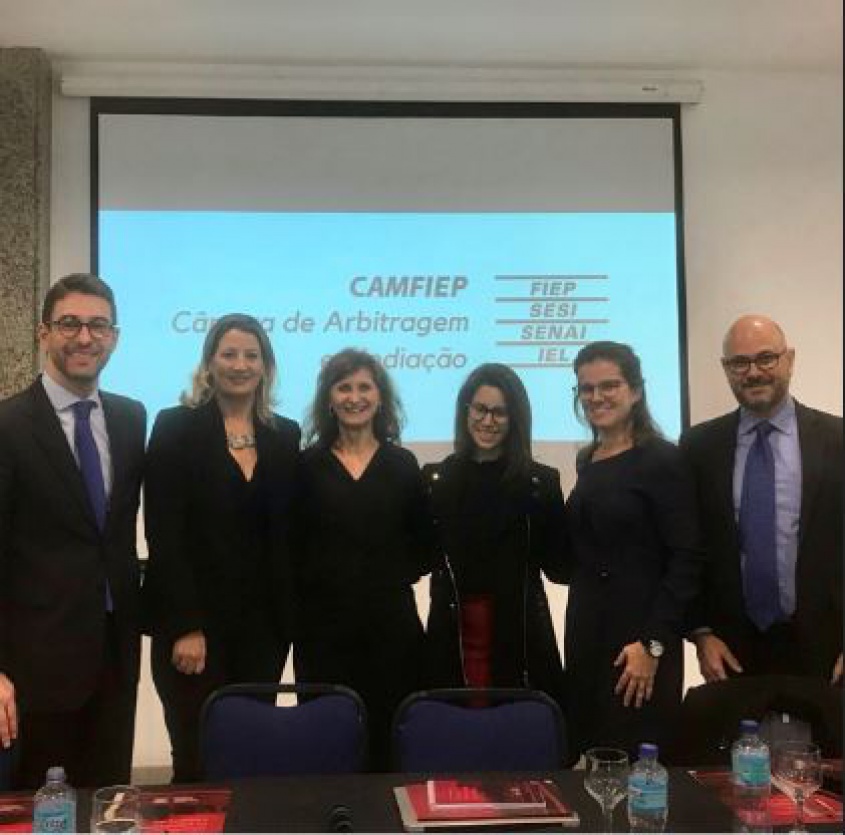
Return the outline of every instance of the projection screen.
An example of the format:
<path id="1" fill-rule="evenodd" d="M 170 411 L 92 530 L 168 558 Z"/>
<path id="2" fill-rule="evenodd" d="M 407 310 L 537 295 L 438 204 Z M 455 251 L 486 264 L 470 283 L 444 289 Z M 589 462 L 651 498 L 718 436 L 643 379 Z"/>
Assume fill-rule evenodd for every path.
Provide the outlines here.
<path id="1" fill-rule="evenodd" d="M 279 411 L 302 421 L 323 358 L 346 346 L 363 347 L 379 356 L 396 381 L 408 418 L 402 439 L 425 459 L 449 451 L 456 392 L 469 371 L 484 361 L 506 362 L 520 374 L 531 396 L 538 458 L 554 460 L 589 434 L 572 413 L 572 361 L 581 346 L 598 338 L 630 342 L 642 359 L 651 407 L 666 436 L 676 438 L 687 416 L 684 337 L 679 107 L 670 105 L 455 104 L 92 100 L 92 206 L 96 270 L 116 288 L 122 339 L 103 384 L 144 400 L 151 414 L 176 402 L 198 360 L 209 322 L 228 312 L 247 312 L 262 320 L 280 360 Z"/>

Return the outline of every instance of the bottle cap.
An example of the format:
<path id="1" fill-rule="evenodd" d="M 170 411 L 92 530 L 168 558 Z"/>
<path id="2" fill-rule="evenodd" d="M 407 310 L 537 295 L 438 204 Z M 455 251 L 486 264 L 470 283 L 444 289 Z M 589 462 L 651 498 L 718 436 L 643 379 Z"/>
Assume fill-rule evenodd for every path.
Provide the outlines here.
<path id="1" fill-rule="evenodd" d="M 639 756 L 645 758 L 657 757 L 658 752 L 658 748 L 657 744 L 644 742 L 639 745 Z"/>
<path id="2" fill-rule="evenodd" d="M 746 719 L 741 721 L 740 726 L 741 733 L 748 734 L 756 734 L 759 729 L 759 723 L 755 720 Z"/>
<path id="3" fill-rule="evenodd" d="M 66 778 L 66 774 L 64 768 L 61 766 L 56 766 L 48 768 L 46 777 L 47 781 L 54 782 L 64 782 Z"/>

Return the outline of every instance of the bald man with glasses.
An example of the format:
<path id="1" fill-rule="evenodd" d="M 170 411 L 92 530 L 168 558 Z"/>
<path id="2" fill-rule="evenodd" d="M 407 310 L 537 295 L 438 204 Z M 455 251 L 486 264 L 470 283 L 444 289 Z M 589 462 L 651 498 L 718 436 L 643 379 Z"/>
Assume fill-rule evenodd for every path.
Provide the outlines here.
<path id="1" fill-rule="evenodd" d="M 693 427 L 683 434 L 679 444 L 692 465 L 696 479 L 702 530 L 708 558 L 702 593 L 695 605 L 691 635 L 695 642 L 702 675 L 708 683 L 742 675 L 790 674 L 822 677 L 833 684 L 842 682 L 843 580 L 843 419 L 799 404 L 788 392 L 796 357 L 779 324 L 763 316 L 749 315 L 735 321 L 724 338 L 722 366 L 740 409 Z"/>

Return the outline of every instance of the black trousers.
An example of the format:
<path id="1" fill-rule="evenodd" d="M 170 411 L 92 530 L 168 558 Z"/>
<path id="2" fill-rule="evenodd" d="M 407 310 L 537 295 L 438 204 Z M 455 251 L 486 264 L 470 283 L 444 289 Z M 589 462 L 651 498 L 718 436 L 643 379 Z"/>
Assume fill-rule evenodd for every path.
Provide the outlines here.
<path id="1" fill-rule="evenodd" d="M 354 690 L 364 701 L 367 713 L 369 770 L 378 772 L 392 770 L 392 721 L 394 713 L 403 698 L 421 687 L 423 664 L 423 632 L 411 591 L 392 598 L 393 607 L 380 611 L 374 605 L 352 613 L 346 612 L 333 622 L 329 622 L 316 602 L 308 614 L 298 621 L 299 632 L 294 643 L 294 666 L 297 682 L 306 682 L 344 685 Z"/>
<path id="2" fill-rule="evenodd" d="M 178 671 L 172 663 L 173 640 L 154 637 L 152 642 L 151 661 L 153 680 L 164 710 L 164 717 L 171 743 L 174 783 L 196 782 L 202 780 L 199 735 L 202 706 L 210 694 L 222 686 L 235 683 L 279 683 L 290 644 L 282 643 L 269 632 L 264 634 L 249 634 L 219 638 L 206 634 L 206 666 L 201 674 L 187 675 Z"/>
<path id="3" fill-rule="evenodd" d="M 96 689 L 81 707 L 71 711 L 45 712 L 22 709 L 20 719 L 20 757 L 16 771 L 15 786 L 22 790 L 36 789 L 44 783 L 47 769 L 52 766 L 64 766 L 70 785 L 81 787 L 96 787 L 130 782 L 133 747 L 137 689 L 137 680 L 127 680 L 126 671 L 121 668 L 117 655 L 117 642 L 113 624 L 107 620 L 104 662 Z"/>

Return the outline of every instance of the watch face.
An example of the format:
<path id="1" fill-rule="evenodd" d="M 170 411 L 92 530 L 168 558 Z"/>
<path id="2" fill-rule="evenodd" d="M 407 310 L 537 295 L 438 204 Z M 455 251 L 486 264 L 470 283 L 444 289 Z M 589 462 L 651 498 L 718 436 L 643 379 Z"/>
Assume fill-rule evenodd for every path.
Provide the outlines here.
<path id="1" fill-rule="evenodd" d="M 664 651 L 664 646 L 660 641 L 654 640 L 649 640 L 647 643 L 647 651 L 652 657 L 657 658 L 661 657 Z"/>

